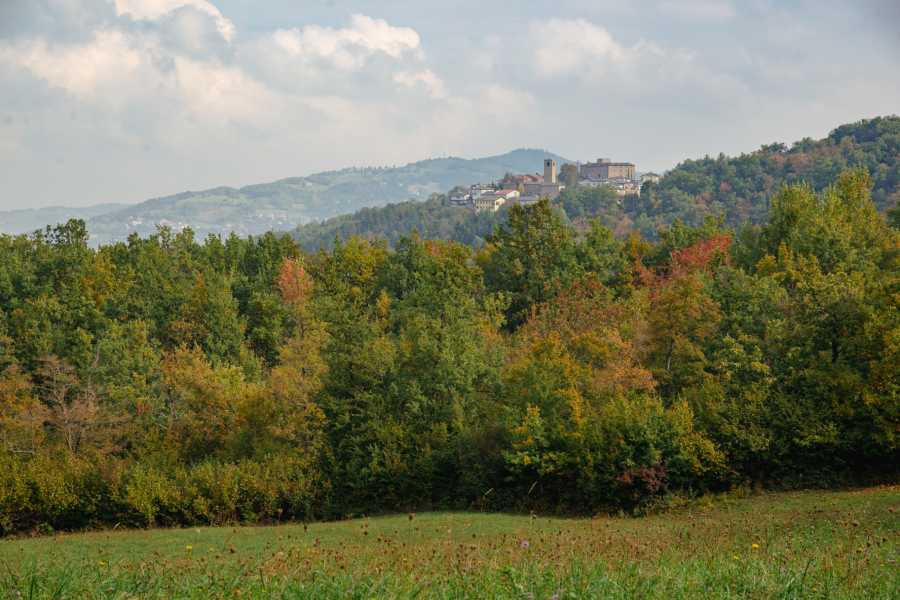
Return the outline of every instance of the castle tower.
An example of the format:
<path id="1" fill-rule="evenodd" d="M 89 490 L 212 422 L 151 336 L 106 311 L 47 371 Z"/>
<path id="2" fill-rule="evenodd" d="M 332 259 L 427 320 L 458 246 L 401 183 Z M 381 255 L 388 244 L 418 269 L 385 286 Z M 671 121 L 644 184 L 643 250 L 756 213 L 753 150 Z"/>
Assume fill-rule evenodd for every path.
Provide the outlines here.
<path id="1" fill-rule="evenodd" d="M 555 160 L 547 158 L 544 162 L 544 184 L 553 184 L 557 183 L 557 164 Z"/>

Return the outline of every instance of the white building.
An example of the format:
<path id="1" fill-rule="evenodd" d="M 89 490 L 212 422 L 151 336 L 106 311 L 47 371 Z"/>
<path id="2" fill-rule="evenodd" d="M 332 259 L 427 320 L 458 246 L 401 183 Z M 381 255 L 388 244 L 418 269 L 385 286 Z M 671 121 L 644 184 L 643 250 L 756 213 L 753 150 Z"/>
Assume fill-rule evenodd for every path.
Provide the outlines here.
<path id="1" fill-rule="evenodd" d="M 517 200 L 520 196 L 519 190 L 511 189 L 503 189 L 499 190 L 493 190 L 474 198 L 474 208 L 476 212 L 488 211 L 495 212 L 505 203 Z"/>
<path id="2" fill-rule="evenodd" d="M 641 184 L 649 182 L 654 184 L 658 183 L 661 177 L 657 174 L 652 172 L 648 172 L 641 175 L 640 180 Z"/>

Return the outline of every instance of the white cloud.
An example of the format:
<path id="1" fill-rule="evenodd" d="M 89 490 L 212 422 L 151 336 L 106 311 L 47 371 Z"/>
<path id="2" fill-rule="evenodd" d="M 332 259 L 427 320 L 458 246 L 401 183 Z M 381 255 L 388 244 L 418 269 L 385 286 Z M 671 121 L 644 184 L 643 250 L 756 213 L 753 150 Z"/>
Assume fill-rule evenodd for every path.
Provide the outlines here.
<path id="1" fill-rule="evenodd" d="M 446 87 L 442 79 L 429 69 L 416 72 L 402 71 L 395 74 L 393 79 L 396 83 L 409 88 L 424 87 L 432 98 L 437 99 L 445 98 L 447 95 Z"/>
<path id="2" fill-rule="evenodd" d="M 275 46 L 293 58 L 305 61 L 326 61 L 338 69 L 349 70 L 357 70 L 362 68 L 372 56 L 380 53 L 397 60 L 407 53 L 413 53 L 421 58 L 419 34 L 413 29 L 393 26 L 382 19 L 374 19 L 364 15 L 357 14 L 352 16 L 349 27 L 336 29 L 314 25 L 275 32 L 270 36 Z"/>
<path id="3" fill-rule="evenodd" d="M 196 151 L 216 156 L 216 148 L 233 155 L 254 154 L 245 163 L 275 169 L 297 146 L 325 148 L 337 138 L 348 143 L 317 154 L 316 159 L 339 164 L 354 160 L 365 161 L 375 142 L 384 160 L 412 159 L 412 147 L 427 153 L 433 141 L 419 129 L 432 122 L 439 105 L 453 101 L 444 79 L 425 64 L 418 32 L 363 15 L 354 15 L 345 27 L 334 28 L 311 25 L 300 29 L 282 30 L 250 38 L 238 37 L 227 52 L 210 51 L 203 42 L 189 43 L 215 30 L 210 11 L 198 12 L 199 3 L 119 0 L 117 9 L 131 18 L 98 21 L 81 36 L 63 41 L 36 35 L 13 40 L 0 39 L 0 75 L 11 71 L 46 84 L 48 97 L 54 98 L 42 120 L 66 127 L 66 115 L 49 114 L 61 105 L 103 126 L 79 138 L 99 147 L 108 145 L 144 153 L 150 148 L 183 155 Z M 452 132 L 457 133 L 476 125 L 459 118 Z M 41 134 L 53 137 L 52 127 Z M 500 112 L 496 103 L 484 103 Z M 10 152 L 5 143 L 0 150 Z"/>
<path id="4" fill-rule="evenodd" d="M 205 62 L 179 57 L 175 62 L 179 90 L 192 114 L 208 119 L 220 121 L 233 120 L 249 124 L 263 124 L 271 125 L 277 122 L 278 116 L 284 109 L 283 99 L 238 68 L 214 62 Z"/>
<path id="5" fill-rule="evenodd" d="M 178 112 L 200 120 L 233 120 L 252 123 L 271 113 L 276 98 L 266 88 L 238 68 L 224 64 L 217 59 L 199 60 L 168 52 L 155 36 L 146 36 L 115 29 L 104 29 L 96 32 L 90 41 L 80 44 L 51 44 L 41 38 L 0 46 L 0 63 L 24 69 L 54 88 L 61 89 L 83 102 L 112 110 L 125 111 L 141 108 L 152 111 L 153 105 L 177 106 Z"/>
<path id="6" fill-rule="evenodd" d="M 10 45 L 0 45 L 0 61 L 25 69 L 52 86 L 61 88 L 74 95 L 84 98 L 98 95 L 107 91 L 107 86 L 135 77 L 144 62 L 141 56 L 129 43 L 128 37 L 123 32 L 112 30 L 102 30 L 95 33 L 92 40 L 84 44 L 62 45 L 51 45 L 43 39 L 29 40 Z"/>
<path id="7" fill-rule="evenodd" d="M 538 75 L 548 77 L 596 68 L 606 69 L 611 66 L 622 65 L 628 60 L 629 51 L 617 42 L 606 29 L 582 19 L 571 20 L 553 19 L 549 21 L 533 23 L 531 27 L 532 37 L 537 42 L 534 58 Z"/>
<path id="8" fill-rule="evenodd" d="M 589 83 L 605 82 L 621 91 L 646 91 L 648 76 L 661 83 L 684 77 L 693 78 L 696 74 L 693 54 L 682 50 L 662 47 L 653 42 L 642 40 L 630 45 L 620 42 L 606 28 L 582 19 L 569 20 L 553 19 L 545 22 L 533 22 L 530 29 L 532 37 L 536 42 L 533 51 L 535 71 L 540 78 L 549 79 L 560 77 L 571 77 Z"/>
<path id="9" fill-rule="evenodd" d="M 267 12 L 244 29 L 247 2 L 227 0 L 0 0 L 0 157 L 3 197 L 43 203 L 137 200 L 169 192 L 225 184 L 249 183 L 354 164 L 391 164 L 437 155 L 483 155 L 521 146 L 544 146 L 575 158 L 611 154 L 657 169 L 683 156 L 751 148 L 762 142 L 827 132 L 827 127 L 898 106 L 898 87 L 882 75 L 896 69 L 896 56 L 851 35 L 864 19 L 847 22 L 848 11 L 801 0 L 801 9 L 768 0 L 740 3 L 733 0 L 649 0 L 639 11 L 630 4 L 577 0 L 565 3 L 567 18 L 548 18 L 554 9 L 533 3 L 515 15 L 502 3 L 425 4 L 406 11 L 397 3 L 351 3 L 385 10 L 371 16 L 347 14 L 346 3 L 256 2 Z M 477 7 L 484 19 L 468 18 Z M 835 72 L 847 85 L 835 87 Z M 737 8 L 750 19 L 733 18 Z M 227 5 L 244 7 L 230 15 Z M 314 15 L 339 21 L 315 21 Z"/>
<path id="10" fill-rule="evenodd" d="M 152 21 L 157 20 L 183 7 L 191 7 L 205 13 L 214 19 L 219 32 L 226 41 L 232 41 L 235 33 L 235 27 L 231 20 L 226 18 L 216 6 L 207 0 L 114 0 L 116 10 L 118 15 L 129 15 L 134 19 Z"/>
<path id="11" fill-rule="evenodd" d="M 234 125 L 256 127 L 262 135 L 273 134 L 265 129 L 281 121 L 309 123 L 309 111 L 333 123 L 355 121 L 354 111 L 376 120 L 378 111 L 396 111 L 388 97 L 397 94 L 398 88 L 422 89 L 432 100 L 448 97 L 444 81 L 433 71 L 423 66 L 418 32 L 363 15 L 354 15 L 346 28 L 331 28 L 312 25 L 302 29 L 278 31 L 255 40 L 240 41 L 233 56 L 205 52 L 202 44 L 184 40 L 204 33 L 203 24 L 196 23 L 197 7 L 210 16 L 222 17 L 214 6 L 202 0 L 187 2 L 172 0 L 116 0 L 117 11 L 138 19 L 155 21 L 152 28 L 131 26 L 128 20 L 101 25 L 84 41 L 51 42 L 41 36 L 7 41 L 0 38 L 0 66 L 21 70 L 87 105 L 111 111 L 110 118 L 131 122 L 138 113 L 155 124 L 157 136 L 168 137 L 187 123 L 190 128 Z M 378 77 L 369 69 L 361 72 L 378 56 L 385 57 Z M 320 76 L 319 86 L 310 85 L 314 76 Z M 267 77 L 274 68 L 281 78 Z M 285 81 L 298 81 L 300 85 L 280 85 Z M 187 5 L 193 13 L 179 12 Z"/>

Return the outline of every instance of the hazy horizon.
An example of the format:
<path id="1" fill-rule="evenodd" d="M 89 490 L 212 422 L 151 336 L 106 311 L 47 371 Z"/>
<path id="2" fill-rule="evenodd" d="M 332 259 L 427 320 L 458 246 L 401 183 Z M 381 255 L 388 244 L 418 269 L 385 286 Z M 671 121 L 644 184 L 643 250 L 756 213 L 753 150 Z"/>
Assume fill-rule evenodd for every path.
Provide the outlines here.
<path id="1" fill-rule="evenodd" d="M 669 169 L 683 159 L 753 151 L 763 144 L 821 137 L 840 124 L 900 111 L 900 42 L 896 33 L 900 5 L 890 0 L 854 2 L 687 0 L 650 0 L 623 7 L 618 3 L 565 0 L 555 4 L 482 2 L 342 1 L 299 3 L 282 0 L 6 0 L 0 10 L 0 210 L 138 202 L 187 190 L 240 186 L 349 167 L 400 165 L 436 157 L 479 158 L 522 148 L 542 148 L 578 161 L 605 156 L 635 162 L 641 171 Z"/>
<path id="2" fill-rule="evenodd" d="M 424 157 L 420 159 L 400 164 L 386 164 L 352 165 L 340 166 L 322 171 L 294 173 L 266 181 L 252 181 L 231 185 L 216 185 L 204 188 L 190 189 L 180 189 L 130 201 L 118 202 L 98 202 L 93 204 L 79 205 L 53 204 L 33 207 L 29 206 L 7 209 L 0 202 L 0 212 L 9 211 L 21 211 L 45 209 L 88 208 L 106 206 L 123 206 L 140 204 L 149 200 L 164 198 L 186 192 L 195 193 L 222 187 L 234 189 L 239 189 L 257 184 L 272 183 L 288 179 L 309 177 L 324 173 L 356 169 L 360 170 L 369 169 L 387 169 L 398 168 L 417 163 L 430 160 L 458 159 L 463 160 L 476 160 L 502 156 L 515 152 L 532 150 L 541 151 L 558 156 L 563 156 L 551 149 L 541 148 L 530 148 L 520 147 L 496 154 L 480 156 L 459 156 L 451 155 Z M 540 164 L 536 163 L 534 172 L 540 172 Z M 592 159 L 586 159 L 582 161 L 566 158 L 575 162 L 585 162 Z"/>

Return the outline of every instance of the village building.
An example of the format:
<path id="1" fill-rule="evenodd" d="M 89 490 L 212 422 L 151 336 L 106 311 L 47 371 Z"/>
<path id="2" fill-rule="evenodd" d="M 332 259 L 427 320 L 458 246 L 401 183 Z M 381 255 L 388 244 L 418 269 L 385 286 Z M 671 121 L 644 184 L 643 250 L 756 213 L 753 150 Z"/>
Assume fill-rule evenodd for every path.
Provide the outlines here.
<path id="1" fill-rule="evenodd" d="M 606 158 L 600 158 L 595 162 L 582 164 L 579 169 L 579 176 L 581 180 L 602 182 L 605 181 L 616 180 L 635 181 L 635 164 L 626 162 L 613 162 Z"/>
<path id="2" fill-rule="evenodd" d="M 451 205 L 465 207 L 471 205 L 472 199 L 470 191 L 462 186 L 457 186 L 448 193 L 448 200 Z"/>
<path id="3" fill-rule="evenodd" d="M 558 179 L 557 164 L 554 159 L 546 159 L 544 165 L 544 173 L 522 174 L 508 174 L 497 184 L 475 184 L 466 189 L 459 185 L 447 194 L 450 205 L 472 208 L 476 212 L 488 211 L 495 212 L 503 205 L 510 204 L 531 205 L 543 198 L 555 199 L 565 187 Z"/>
<path id="4" fill-rule="evenodd" d="M 518 190 L 521 194 L 525 194 L 525 184 L 534 184 L 543 182 L 543 176 L 539 173 L 535 173 L 533 174 L 508 174 L 500 181 L 499 185 L 503 188 L 510 188 Z"/>
<path id="5" fill-rule="evenodd" d="M 499 190 L 493 190 L 473 198 L 473 205 L 476 212 L 488 211 L 495 212 L 506 203 L 517 200 L 520 196 L 519 191 L 514 189 L 503 189 Z"/>
<path id="6" fill-rule="evenodd" d="M 560 193 L 565 186 L 558 181 L 557 164 L 555 160 L 547 158 L 544 162 L 544 174 L 541 181 L 530 181 L 523 184 L 523 195 L 530 198 L 544 198 L 555 199 Z"/>
<path id="7" fill-rule="evenodd" d="M 618 196 L 625 196 L 639 193 L 640 189 L 640 185 L 638 181 L 617 179 L 619 180 L 606 180 L 602 181 L 594 180 L 583 180 L 579 181 L 579 186 L 589 188 L 606 187 L 615 191 Z"/>
<path id="8" fill-rule="evenodd" d="M 639 193 L 641 181 L 637 179 L 635 164 L 627 162 L 614 162 L 607 158 L 599 158 L 596 162 L 580 164 L 579 169 L 579 186 L 591 188 L 603 186 L 614 190 L 618 196 L 625 196 Z"/>
<path id="9" fill-rule="evenodd" d="M 661 177 L 657 174 L 652 172 L 648 172 L 641 175 L 640 181 L 642 185 L 649 182 L 655 184 L 659 183 Z"/>

